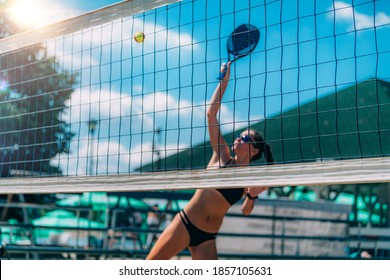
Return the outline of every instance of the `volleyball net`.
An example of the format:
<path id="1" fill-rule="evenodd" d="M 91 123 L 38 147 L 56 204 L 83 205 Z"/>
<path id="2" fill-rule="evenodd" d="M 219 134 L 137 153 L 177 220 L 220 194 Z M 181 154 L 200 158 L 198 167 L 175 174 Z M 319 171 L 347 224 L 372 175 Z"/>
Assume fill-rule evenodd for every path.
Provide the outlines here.
<path id="1" fill-rule="evenodd" d="M 0 168 L 1 172 L 0 193 L 39 193 L 203 188 L 210 187 L 313 185 L 383 182 L 390 180 L 390 43 L 390 7 L 385 0 L 337 1 L 269 0 L 247 1 L 220 0 L 170 1 L 123 1 L 123 2 L 39 29 L 0 39 Z M 250 166 L 217 170 L 205 170 L 213 150 L 209 141 L 206 114 L 208 102 L 218 83 L 220 65 L 228 59 L 226 43 L 231 32 L 240 24 L 251 24 L 260 30 L 260 40 L 252 53 L 234 63 L 228 88 L 222 102 L 219 117 L 222 132 L 229 145 L 246 128 L 259 130 L 272 148 L 275 164 L 270 166 L 261 161 L 255 162 Z M 135 42 L 133 35 L 142 31 L 145 36 L 143 43 Z"/>

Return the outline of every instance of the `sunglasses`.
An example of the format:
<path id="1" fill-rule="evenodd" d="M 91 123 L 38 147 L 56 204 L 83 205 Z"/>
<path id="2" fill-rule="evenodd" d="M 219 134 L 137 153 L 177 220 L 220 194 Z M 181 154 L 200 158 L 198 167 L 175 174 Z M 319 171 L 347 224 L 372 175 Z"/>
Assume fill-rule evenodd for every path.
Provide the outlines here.
<path id="1" fill-rule="evenodd" d="M 245 135 L 240 136 L 241 141 L 245 143 L 253 143 L 253 142 L 252 138 L 248 135 L 244 134 Z"/>

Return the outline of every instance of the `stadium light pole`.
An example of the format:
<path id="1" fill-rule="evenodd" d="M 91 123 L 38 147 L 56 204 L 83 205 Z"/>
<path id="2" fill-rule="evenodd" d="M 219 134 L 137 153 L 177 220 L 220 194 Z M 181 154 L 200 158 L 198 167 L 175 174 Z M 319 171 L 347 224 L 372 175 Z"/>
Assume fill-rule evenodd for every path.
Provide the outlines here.
<path id="1" fill-rule="evenodd" d="M 88 131 L 90 138 L 90 149 L 89 153 L 90 153 L 88 164 L 89 164 L 88 168 L 89 172 L 89 176 L 93 174 L 93 145 L 96 129 L 98 122 L 99 121 L 91 119 L 88 123 Z"/>
<path id="2" fill-rule="evenodd" d="M 156 154 L 157 156 L 157 167 L 156 165 L 157 170 L 159 170 L 161 169 L 160 156 L 160 149 L 159 151 L 160 143 L 160 136 L 161 130 L 160 128 L 156 128 L 154 131 L 157 136 L 157 142 L 158 144 L 156 145 L 155 143 L 156 141 L 155 137 L 153 137 L 153 143 L 152 152 Z M 155 147 L 157 146 L 157 148 Z"/>

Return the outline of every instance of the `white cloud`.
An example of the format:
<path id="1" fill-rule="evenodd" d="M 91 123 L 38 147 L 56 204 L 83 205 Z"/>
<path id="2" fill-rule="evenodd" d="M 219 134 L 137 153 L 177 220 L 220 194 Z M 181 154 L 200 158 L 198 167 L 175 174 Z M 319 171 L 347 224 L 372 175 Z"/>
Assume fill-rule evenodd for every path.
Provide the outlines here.
<path id="1" fill-rule="evenodd" d="M 390 16 L 382 12 L 381 12 L 376 15 L 376 25 L 378 26 L 388 24 L 390 24 Z"/>
<path id="2" fill-rule="evenodd" d="M 177 118 L 184 119 L 189 117 L 193 114 L 198 116 L 205 113 L 201 106 L 193 107 L 189 100 L 181 99 L 180 101 L 168 93 L 158 92 L 132 97 L 127 93 L 121 93 L 105 89 L 88 92 L 88 91 L 81 92 L 78 88 L 72 95 L 70 101 L 66 104 L 70 107 L 63 119 L 68 122 L 74 123 L 87 122 L 91 119 L 108 119 L 117 120 L 130 117 L 143 122 L 147 125 L 151 125 L 155 122 L 154 118 L 154 114 L 167 114 L 176 120 Z M 160 119 L 163 123 L 165 120 Z"/>
<path id="3" fill-rule="evenodd" d="M 87 175 L 92 171 L 92 175 L 99 174 L 112 174 L 132 172 L 143 165 L 150 163 L 154 160 L 156 160 L 156 155 L 153 151 L 153 146 L 152 142 L 147 142 L 135 145 L 130 150 L 126 144 L 117 142 L 118 141 L 93 141 L 92 147 L 90 142 L 82 142 L 77 153 L 63 154 L 58 155 L 51 160 L 51 164 L 60 166 L 63 171 L 64 175 Z M 182 144 L 178 146 L 173 144 L 171 144 L 164 147 L 161 147 L 160 158 L 164 158 L 176 153 L 179 150 L 183 150 L 188 148 L 188 146 Z M 73 142 L 73 146 L 78 145 Z"/>
<path id="4" fill-rule="evenodd" d="M 193 112 L 193 110 L 201 110 L 198 106 L 194 107 L 189 101 L 184 99 L 178 100 L 171 95 L 161 92 L 155 92 L 157 93 L 148 94 L 144 96 L 143 100 L 140 98 L 138 98 L 137 102 L 142 104 L 143 108 L 142 112 L 145 114 L 156 112 L 164 112 L 177 110 L 178 114 L 182 116 L 190 116 Z M 194 114 L 198 114 L 198 112 L 194 112 Z"/>
<path id="5" fill-rule="evenodd" d="M 160 53 L 164 51 L 181 49 L 181 55 L 185 57 L 186 53 L 190 53 L 198 48 L 198 44 L 193 39 L 191 35 L 185 32 L 180 32 L 147 22 L 143 23 L 140 19 L 125 21 L 114 21 L 113 23 L 76 32 L 71 36 L 65 36 L 62 38 L 55 38 L 47 43 L 48 54 L 55 57 L 60 64 L 67 69 L 72 69 L 76 71 L 83 69 L 93 68 L 99 65 L 126 59 L 130 56 L 135 57 L 156 52 Z M 144 43 L 136 43 L 133 39 L 133 34 L 139 31 L 145 32 L 146 37 Z M 147 67 L 152 64 L 146 64 L 145 67 Z M 69 52 L 73 49 L 73 53 Z"/>
<path id="6" fill-rule="evenodd" d="M 69 109 L 64 113 L 63 120 L 69 123 L 74 123 L 87 122 L 91 119 L 98 119 L 119 118 L 123 116 L 128 116 L 131 105 L 132 98 L 126 94 L 120 94 L 119 92 L 111 91 L 105 89 L 88 92 L 88 90 L 82 91 L 80 89 L 76 89 L 72 94 L 70 99 L 66 102 Z"/>
<path id="7" fill-rule="evenodd" d="M 53 159 L 52 164 L 59 165 L 66 175 L 83 175 L 89 173 L 88 159 L 92 150 L 93 158 L 93 173 L 103 174 L 124 173 L 131 172 L 143 165 L 150 163 L 156 155 L 153 151 L 153 130 L 159 126 L 169 137 L 163 137 L 163 143 L 158 143 L 157 147 L 160 151 L 160 158 L 164 158 L 177 152 L 208 139 L 206 116 L 206 103 L 193 104 L 188 100 L 183 98 L 179 100 L 169 93 L 159 92 L 133 97 L 127 93 L 120 93 L 103 89 L 89 92 L 76 90 L 67 104 L 68 108 L 63 120 L 71 124 L 72 131 L 76 134 L 71 143 L 71 155 L 62 154 Z M 222 133 L 242 130 L 248 126 L 248 116 L 238 113 L 234 114 L 227 104 L 222 104 L 219 116 Z M 99 127 L 92 141 L 88 133 L 88 123 L 90 119 L 100 120 Z M 257 121 L 262 117 L 252 115 L 251 119 Z M 189 137 L 189 127 L 193 131 L 191 140 Z"/>
<path id="8" fill-rule="evenodd" d="M 89 145 L 93 142 L 93 154 L 97 157 L 96 162 L 99 174 L 121 172 L 127 172 L 136 169 L 142 164 L 151 162 L 153 157 L 152 146 L 153 130 L 158 127 L 164 128 L 167 123 L 171 131 L 180 131 L 180 126 L 191 127 L 191 116 L 202 116 L 196 121 L 205 127 L 204 109 L 196 107 L 192 108 L 191 103 L 184 99 L 178 100 L 168 93 L 158 92 L 141 96 L 132 97 L 127 93 L 121 93 L 104 89 L 92 91 L 78 89 L 74 91 L 71 97 L 67 102 L 68 107 L 62 116 L 62 120 L 71 124 L 71 130 L 76 134 L 71 143 L 71 156 L 59 155 L 52 163 L 60 165 L 63 171 L 67 170 L 71 174 L 85 174 L 87 168 L 87 159 L 90 149 Z M 191 143 L 186 143 L 184 138 L 179 141 L 170 134 L 173 138 L 168 140 L 160 153 L 161 158 L 167 156 L 187 147 Z M 95 134 L 95 140 L 91 141 L 88 131 L 88 123 L 91 119 L 100 120 L 98 128 Z M 143 133 L 143 144 L 140 137 Z"/>
<path id="9" fill-rule="evenodd" d="M 134 20 L 122 21 L 115 21 L 102 27 L 95 27 L 90 30 L 81 31 L 76 33 L 72 40 L 76 46 L 83 44 L 87 46 L 91 45 L 95 47 L 98 46 L 109 46 L 113 43 L 119 43 L 121 40 L 123 44 L 123 49 L 130 49 L 132 44 L 134 50 L 139 49 L 145 52 L 152 51 L 155 49 L 163 49 L 189 45 L 193 44 L 195 49 L 197 45 L 191 35 L 185 32 L 178 32 L 172 29 L 149 22 L 144 22 L 136 17 Z M 133 35 L 138 32 L 143 32 L 145 35 L 145 39 L 143 43 L 138 43 L 133 40 Z"/>
<path id="10" fill-rule="evenodd" d="M 334 3 L 335 14 L 336 20 L 342 21 L 350 23 L 348 29 L 350 31 L 356 29 L 357 30 L 374 27 L 374 16 L 361 13 L 356 11 L 351 5 L 341 1 L 338 1 Z M 375 25 L 378 26 L 390 23 L 390 16 L 382 12 L 375 14 Z"/>

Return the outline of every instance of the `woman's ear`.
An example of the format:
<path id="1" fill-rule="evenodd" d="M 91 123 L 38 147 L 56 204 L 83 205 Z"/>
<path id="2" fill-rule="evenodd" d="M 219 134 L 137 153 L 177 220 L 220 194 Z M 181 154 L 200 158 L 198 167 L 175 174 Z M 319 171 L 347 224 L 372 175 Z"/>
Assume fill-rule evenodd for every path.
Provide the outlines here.
<path id="1" fill-rule="evenodd" d="M 253 147 L 253 144 L 252 146 L 250 154 L 251 152 L 251 158 L 252 158 L 260 152 L 261 151 L 257 148 Z"/>

